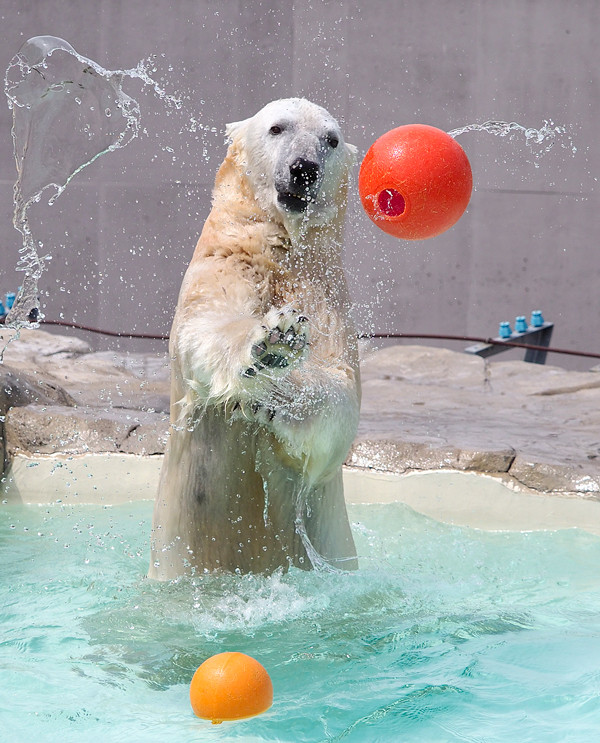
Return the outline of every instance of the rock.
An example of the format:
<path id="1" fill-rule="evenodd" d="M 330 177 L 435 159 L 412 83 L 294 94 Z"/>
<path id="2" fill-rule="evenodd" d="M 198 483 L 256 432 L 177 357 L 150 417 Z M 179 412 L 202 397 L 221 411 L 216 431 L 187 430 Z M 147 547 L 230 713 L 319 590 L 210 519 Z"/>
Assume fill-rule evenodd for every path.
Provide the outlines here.
<path id="1" fill-rule="evenodd" d="M 17 407 L 36 403 L 40 405 L 60 405 L 67 406 L 75 404 L 73 400 L 63 388 L 51 381 L 40 379 L 22 371 L 18 371 L 4 364 L 0 368 L 0 415 L 4 416 L 10 407 Z"/>
<path id="2" fill-rule="evenodd" d="M 471 389 L 484 386 L 486 379 L 485 361 L 477 356 L 462 354 L 446 349 L 409 345 L 396 345 L 374 351 L 364 353 L 361 362 L 361 375 L 363 382 L 375 379 L 386 381 L 398 381 L 416 385 L 436 385 L 441 383 L 452 389 Z"/>
<path id="3" fill-rule="evenodd" d="M 67 364 L 51 360 L 43 366 L 45 374 L 57 380 L 67 390 L 78 405 L 149 410 L 155 410 L 166 413 L 169 409 L 169 381 L 161 378 L 146 378 L 136 375 L 121 363 L 121 357 L 108 358 L 104 355 L 90 354 L 78 358 Z"/>
<path id="4" fill-rule="evenodd" d="M 145 455 L 159 454 L 164 452 L 169 423 L 166 415 L 132 410 L 105 410 L 98 408 L 30 405 L 11 409 L 6 416 L 5 429 L 6 449 L 9 456 L 24 454 L 29 456 L 107 452 L 118 452 Z"/>
<path id="5" fill-rule="evenodd" d="M 0 366 L 0 416 L 0 453 L 10 456 L 17 452 L 33 455 L 43 454 L 95 452 L 121 452 L 147 455 L 163 452 L 168 424 L 165 413 L 169 411 L 169 369 L 166 355 L 134 354 L 117 354 L 110 352 L 92 352 L 89 345 L 77 338 L 57 335 L 38 330 L 22 330 L 18 332 L 3 328 L 0 334 L 0 352 L 3 346 L 3 362 Z"/>
<path id="6" fill-rule="evenodd" d="M 462 353 L 442 349 L 397 345 L 370 354 L 363 363 L 363 400 L 358 435 L 348 460 L 349 464 L 399 472 L 426 469 L 466 469 L 489 473 L 506 472 L 517 484 L 545 492 L 578 493 L 593 497 L 600 477 L 600 383 L 597 372 L 569 372 L 558 367 L 529 364 L 521 361 L 491 362 Z"/>
<path id="7" fill-rule="evenodd" d="M 105 407 L 109 406 L 163 412 L 169 411 L 169 365 L 167 354 L 121 354 L 114 352 L 92 352 L 88 344 L 76 338 L 69 338 L 39 330 L 21 330 L 18 338 L 14 339 L 15 331 L 4 330 L 0 335 L 0 349 L 3 342 L 10 340 L 4 352 L 4 363 L 11 365 L 13 369 L 28 373 L 65 389 L 77 405 Z"/>
<path id="8" fill-rule="evenodd" d="M 76 336 L 68 336 L 55 334 L 39 330 L 24 329 L 14 330 L 0 325 L 0 350 L 5 349 L 2 358 L 5 363 L 18 367 L 44 358 L 57 357 L 68 359 L 74 358 L 79 355 L 89 353 L 91 349 L 90 345 Z"/>
<path id="9" fill-rule="evenodd" d="M 366 354 L 362 364 L 363 401 L 358 434 L 346 462 L 349 466 L 387 472 L 452 469 L 497 475 L 520 487 L 546 493 L 578 495 L 600 500 L 600 381 L 598 372 L 570 372 L 555 366 L 541 366 L 518 361 L 487 361 L 469 354 L 431 347 L 397 345 Z M 0 392 L 0 415 L 6 415 L 7 455 L 24 452 L 32 456 L 97 452 L 131 452 L 142 455 L 162 453 L 168 429 L 169 389 L 169 367 L 166 349 L 164 354 L 123 354 L 91 351 L 88 345 L 78 339 L 36 331 L 21 331 L 20 337 L 7 345 L 0 371 L 4 392 Z M 5 340 L 12 331 L 2 331 Z"/>
<path id="10" fill-rule="evenodd" d="M 7 413 L 11 407 L 25 406 L 34 403 L 51 406 L 56 404 L 63 405 L 73 405 L 72 399 L 61 387 L 50 382 L 37 379 L 26 373 L 17 371 L 5 365 L 0 365 L 0 477 L 4 471 L 6 458 L 5 441 L 5 422 Z"/>
<path id="11" fill-rule="evenodd" d="M 409 471 L 451 469 L 463 471 L 475 471 L 498 474 L 508 472 L 515 457 L 515 452 L 511 449 L 503 449 L 491 451 L 482 451 L 461 449 L 454 447 L 440 447 L 396 439 L 371 439 L 365 440 L 355 440 L 346 462 L 347 466 L 402 474 Z"/>
<path id="12" fill-rule="evenodd" d="M 558 465 L 529 461 L 524 457 L 520 456 L 515 458 L 510 470 L 510 476 L 527 488 L 545 493 L 566 493 L 582 495 L 595 500 L 600 500 L 600 473 L 597 465 Z"/>

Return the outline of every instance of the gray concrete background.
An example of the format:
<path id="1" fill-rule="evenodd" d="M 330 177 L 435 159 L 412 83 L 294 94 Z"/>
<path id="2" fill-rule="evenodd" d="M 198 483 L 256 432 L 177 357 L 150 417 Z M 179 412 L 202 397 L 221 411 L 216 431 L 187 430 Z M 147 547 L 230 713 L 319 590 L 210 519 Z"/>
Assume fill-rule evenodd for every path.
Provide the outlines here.
<path id="1" fill-rule="evenodd" d="M 427 242 L 400 242 L 381 233 L 363 214 L 354 189 L 348 224 L 347 264 L 362 331 L 496 335 L 498 323 L 540 308 L 556 324 L 553 345 L 597 352 L 600 317 L 598 230 L 600 155 L 597 132 L 600 103 L 597 31 L 600 26 L 600 4 L 595 0 L 513 0 L 325 1 L 156 0 L 152 3 L 112 0 L 85 3 L 74 0 L 0 0 L 0 67 L 3 71 L 26 38 L 47 33 L 67 39 L 79 53 L 110 69 L 134 67 L 139 60 L 155 53 L 157 73 L 168 93 L 182 93 L 185 105 L 178 111 L 170 110 L 141 85 L 127 84 L 124 89 L 142 104 L 144 134 L 125 149 L 105 156 L 78 176 L 51 209 L 41 205 L 35 219 L 45 250 L 55 256 L 41 283 L 47 317 L 126 331 L 167 334 L 179 284 L 206 215 L 215 172 L 224 154 L 223 124 L 251 115 L 270 99 L 294 95 L 306 96 L 330 109 L 342 123 L 348 139 L 364 153 L 377 136 L 399 124 L 421 122 L 447 130 L 493 118 L 538 128 L 548 119 L 569 132 L 540 158 L 520 140 L 505 141 L 484 133 L 464 134 L 459 140 L 470 158 L 476 187 L 467 213 L 452 230 Z M 8 106 L 0 106 L 0 291 L 11 290 L 21 282 L 14 269 L 20 244 L 12 225 L 12 188 L 15 177 Z M 160 342 L 120 341 L 88 336 L 98 348 L 165 349 Z M 552 355 L 550 362 L 585 370 L 595 362 Z M 193 132 L 193 118 L 207 129 Z"/>

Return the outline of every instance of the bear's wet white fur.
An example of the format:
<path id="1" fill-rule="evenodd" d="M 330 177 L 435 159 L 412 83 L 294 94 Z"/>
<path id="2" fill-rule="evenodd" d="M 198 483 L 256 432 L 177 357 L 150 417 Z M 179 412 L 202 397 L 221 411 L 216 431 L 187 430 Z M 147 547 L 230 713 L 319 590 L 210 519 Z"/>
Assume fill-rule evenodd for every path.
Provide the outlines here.
<path id="1" fill-rule="evenodd" d="M 349 171 L 355 159 L 355 148 L 345 143 L 337 122 L 326 110 L 304 99 L 293 98 L 271 102 L 250 119 L 227 126 L 230 146 L 216 177 L 212 206 L 181 288 L 170 338 L 171 374 L 171 430 L 154 510 L 150 577 L 165 580 L 187 573 L 212 571 L 267 572 L 292 565 L 354 568 L 357 562 L 343 496 L 341 468 L 358 426 L 360 390 L 356 333 L 350 320 L 348 291 L 341 261 L 342 239 Z"/>

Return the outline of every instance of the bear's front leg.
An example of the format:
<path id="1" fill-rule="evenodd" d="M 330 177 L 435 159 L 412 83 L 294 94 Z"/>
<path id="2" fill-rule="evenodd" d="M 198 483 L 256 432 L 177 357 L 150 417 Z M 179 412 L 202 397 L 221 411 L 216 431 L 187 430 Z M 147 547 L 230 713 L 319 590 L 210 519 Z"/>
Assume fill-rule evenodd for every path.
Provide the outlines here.
<path id="1" fill-rule="evenodd" d="M 182 383 L 187 392 L 181 406 L 181 414 L 188 415 L 197 407 L 202 408 L 208 404 L 243 405 L 262 402 L 292 369 L 297 368 L 307 355 L 309 344 L 308 320 L 300 311 L 288 305 L 280 308 L 273 307 L 263 315 L 258 314 L 255 307 L 227 305 L 221 301 L 221 306 L 207 308 L 204 304 L 181 310 L 174 326 L 173 356 L 180 365 Z"/>

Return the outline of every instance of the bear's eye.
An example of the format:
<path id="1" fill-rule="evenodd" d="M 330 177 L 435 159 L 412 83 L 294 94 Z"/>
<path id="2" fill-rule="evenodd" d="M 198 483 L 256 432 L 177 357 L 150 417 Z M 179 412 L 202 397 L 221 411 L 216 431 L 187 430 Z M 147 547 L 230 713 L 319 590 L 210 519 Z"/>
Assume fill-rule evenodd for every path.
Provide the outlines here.
<path id="1" fill-rule="evenodd" d="M 330 146 L 335 149 L 338 146 L 339 142 L 338 138 L 333 135 L 329 135 L 327 138 L 327 141 Z"/>
<path id="2" fill-rule="evenodd" d="M 278 135 L 282 133 L 283 129 L 281 126 L 277 125 L 273 125 L 269 130 L 272 135 Z"/>

